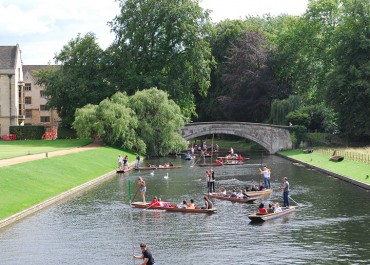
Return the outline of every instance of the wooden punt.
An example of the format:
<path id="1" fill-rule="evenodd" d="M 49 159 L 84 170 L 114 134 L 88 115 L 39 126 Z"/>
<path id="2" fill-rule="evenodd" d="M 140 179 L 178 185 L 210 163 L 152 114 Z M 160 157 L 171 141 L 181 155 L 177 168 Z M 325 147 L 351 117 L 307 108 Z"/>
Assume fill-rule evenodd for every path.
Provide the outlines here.
<path id="1" fill-rule="evenodd" d="M 134 169 L 132 168 L 134 167 L 131 167 L 127 169 L 121 169 L 123 170 L 117 169 L 116 172 L 117 173 L 121 174 L 126 173 Z"/>
<path id="2" fill-rule="evenodd" d="M 242 159 L 234 158 L 221 157 L 217 157 L 218 159 L 231 160 L 248 160 L 251 158 L 245 158 L 243 157 Z"/>
<path id="3" fill-rule="evenodd" d="M 344 157 L 343 156 L 335 155 L 336 156 L 332 156 L 330 159 L 330 160 L 335 162 L 339 162 L 344 160 Z"/>
<path id="4" fill-rule="evenodd" d="M 261 214 L 257 213 L 248 215 L 248 217 L 251 221 L 252 222 L 262 222 L 270 220 L 281 217 L 285 215 L 294 211 L 296 207 L 297 206 L 292 206 L 288 207 L 282 207 L 282 211 L 277 213 L 273 213 Z"/>
<path id="5" fill-rule="evenodd" d="M 224 163 L 223 164 L 223 165 L 228 166 L 229 166 L 244 165 L 244 162 L 233 162 L 235 161 L 231 162 L 227 163 L 228 162 Z"/>
<path id="6" fill-rule="evenodd" d="M 205 167 L 212 167 L 219 166 L 223 166 L 223 164 L 218 164 L 214 163 L 212 164 L 208 163 L 206 164 L 198 164 L 198 166 Z"/>
<path id="7" fill-rule="evenodd" d="M 267 190 L 259 191 L 249 191 L 245 193 L 250 197 L 261 197 L 270 195 L 273 191 L 273 189 L 265 189 Z"/>
<path id="8" fill-rule="evenodd" d="M 136 170 L 153 170 L 168 169 L 174 169 L 183 167 L 181 166 L 171 166 L 169 167 L 147 167 L 133 168 Z"/>
<path id="9" fill-rule="evenodd" d="M 204 193 L 206 196 L 222 200 L 226 200 L 228 201 L 242 203 L 251 203 L 258 199 L 257 198 L 257 197 L 248 198 L 242 199 L 240 199 L 236 197 L 232 197 L 232 198 L 225 196 L 223 196 L 217 193 Z"/>
<path id="10" fill-rule="evenodd" d="M 200 208 L 192 209 L 185 208 L 169 207 L 149 206 L 149 203 L 138 202 L 135 202 L 131 203 L 131 205 L 132 207 L 150 210 L 163 210 L 169 212 L 175 212 L 194 213 L 203 213 L 207 214 L 210 213 L 214 213 L 218 210 L 216 208 L 208 209 L 198 209 Z"/>

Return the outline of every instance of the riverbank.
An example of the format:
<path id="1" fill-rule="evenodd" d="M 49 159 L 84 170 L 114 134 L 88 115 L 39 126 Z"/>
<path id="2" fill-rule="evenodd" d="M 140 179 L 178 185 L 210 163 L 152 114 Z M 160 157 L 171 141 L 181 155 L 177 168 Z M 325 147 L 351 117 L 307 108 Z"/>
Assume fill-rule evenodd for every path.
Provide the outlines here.
<path id="1" fill-rule="evenodd" d="M 46 158 L 14 165 L 0 167 L 0 208 L 0 227 L 15 221 L 37 210 L 74 193 L 92 186 L 113 176 L 117 167 L 117 157 L 119 153 L 129 155 L 129 161 L 135 161 L 135 154 L 126 152 L 112 147 L 102 147 L 81 152 Z"/>
<path id="2" fill-rule="evenodd" d="M 294 162 L 299 163 L 329 175 L 333 176 L 360 187 L 365 189 L 370 190 L 370 164 L 358 162 L 346 159 L 340 162 L 335 162 L 330 160 L 330 156 L 326 154 L 317 152 L 308 153 L 304 153 L 301 149 L 291 150 L 281 151 L 276 154 Z"/>

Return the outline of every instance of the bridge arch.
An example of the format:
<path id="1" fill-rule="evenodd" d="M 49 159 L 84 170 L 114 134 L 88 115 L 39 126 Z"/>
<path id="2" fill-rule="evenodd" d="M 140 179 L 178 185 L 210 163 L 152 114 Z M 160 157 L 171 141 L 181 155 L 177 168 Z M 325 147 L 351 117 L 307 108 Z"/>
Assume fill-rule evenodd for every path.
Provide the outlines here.
<path id="1" fill-rule="evenodd" d="M 259 144 L 267 150 L 271 155 L 281 150 L 292 149 L 293 146 L 288 126 L 281 126 L 265 124 L 242 122 L 200 122 L 198 123 L 192 123 L 186 124 L 182 131 L 182 136 L 187 140 L 188 140 L 205 135 L 214 134 L 223 134 L 234 135 L 248 139 Z"/>

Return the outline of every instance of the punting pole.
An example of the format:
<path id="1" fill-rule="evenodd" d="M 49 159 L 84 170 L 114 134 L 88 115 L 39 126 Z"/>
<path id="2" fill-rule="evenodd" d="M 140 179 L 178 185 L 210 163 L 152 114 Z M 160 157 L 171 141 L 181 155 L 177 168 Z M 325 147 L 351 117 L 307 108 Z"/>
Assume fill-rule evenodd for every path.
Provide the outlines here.
<path id="1" fill-rule="evenodd" d="M 132 245 L 132 250 L 133 264 L 135 265 L 134 250 L 134 231 L 133 222 L 132 205 L 131 207 L 132 199 L 132 193 L 131 182 L 129 179 L 128 182 L 129 193 L 130 203 L 130 213 L 131 225 L 131 229 Z"/>
<path id="2" fill-rule="evenodd" d="M 301 206 L 290 196 L 289 197 L 293 202 L 297 204 L 297 206 Z"/>

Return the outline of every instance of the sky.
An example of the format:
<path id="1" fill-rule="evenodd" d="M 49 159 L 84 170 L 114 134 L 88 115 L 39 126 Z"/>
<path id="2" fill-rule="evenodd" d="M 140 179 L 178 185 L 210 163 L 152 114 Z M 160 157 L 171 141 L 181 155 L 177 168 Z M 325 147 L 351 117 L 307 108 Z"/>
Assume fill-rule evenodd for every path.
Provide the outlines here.
<path id="1" fill-rule="evenodd" d="M 0 46 L 12 46 L 19 44 L 22 54 L 23 65 L 39 65 L 54 64 L 54 55 L 60 52 L 69 41 L 76 38 L 79 33 L 83 36 L 89 32 L 94 32 L 101 48 L 106 49 L 112 42 L 114 38 L 107 23 L 115 18 L 119 13 L 119 3 L 114 0 L 20 0 L 0 0 Z M 249 15 L 254 16 L 268 14 L 275 16 L 282 14 L 301 15 L 305 12 L 309 0 L 201 0 L 200 4 L 203 9 L 211 10 L 212 23 L 227 19 L 242 19 Z"/>

